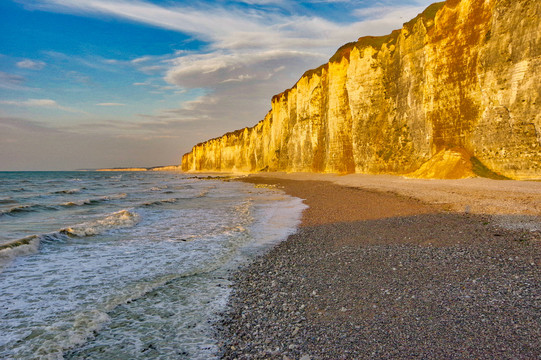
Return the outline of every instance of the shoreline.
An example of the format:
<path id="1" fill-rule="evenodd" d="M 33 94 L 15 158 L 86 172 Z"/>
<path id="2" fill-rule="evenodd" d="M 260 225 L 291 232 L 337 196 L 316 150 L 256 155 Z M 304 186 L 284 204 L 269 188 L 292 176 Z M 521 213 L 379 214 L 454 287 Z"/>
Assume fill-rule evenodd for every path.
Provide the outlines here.
<path id="1" fill-rule="evenodd" d="M 513 201 L 522 201 L 524 196 L 534 202 L 537 198 L 537 184 L 531 192 L 512 191 L 513 196 L 499 210 L 493 206 L 484 207 L 492 211 L 477 213 L 487 203 L 476 198 L 477 189 L 464 186 L 459 195 L 469 194 L 470 211 L 453 211 L 447 204 L 422 202 L 420 191 L 410 197 L 411 187 L 399 187 L 376 181 L 379 191 L 347 186 L 348 176 L 320 176 L 316 174 L 267 174 L 247 176 L 238 180 L 258 184 L 276 185 L 290 195 L 304 199 L 309 208 L 305 210 L 298 231 L 266 254 L 240 270 L 234 276 L 233 294 L 218 330 L 222 343 L 222 359 L 271 358 L 276 359 L 427 358 L 535 358 L 540 356 L 541 314 L 538 304 L 541 291 L 541 237 L 537 207 L 529 207 L 527 211 L 505 212 Z M 494 189 L 488 188 L 485 195 L 500 192 L 502 197 L 510 193 L 499 189 L 500 183 Z M 455 187 L 445 183 L 441 191 L 457 192 Z M 458 209 L 465 205 L 458 200 Z"/>

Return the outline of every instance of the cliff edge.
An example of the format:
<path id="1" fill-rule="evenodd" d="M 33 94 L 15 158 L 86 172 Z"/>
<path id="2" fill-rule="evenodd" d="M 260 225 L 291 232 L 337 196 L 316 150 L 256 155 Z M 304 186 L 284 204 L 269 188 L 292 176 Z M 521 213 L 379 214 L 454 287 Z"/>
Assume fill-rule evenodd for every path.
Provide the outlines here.
<path id="1" fill-rule="evenodd" d="M 429 6 L 424 12 L 388 36 L 365 37 L 341 47 L 328 63 L 305 73 L 293 87 L 273 97 L 271 109 L 264 119 L 253 127 L 235 131 L 197 145 L 182 157 L 182 170 L 187 171 L 233 171 L 252 172 L 265 171 L 394 174 L 405 174 L 416 177 L 457 178 L 475 176 L 521 179 L 541 179 L 541 173 L 541 12 L 541 2 L 530 0 L 449 0 Z"/>

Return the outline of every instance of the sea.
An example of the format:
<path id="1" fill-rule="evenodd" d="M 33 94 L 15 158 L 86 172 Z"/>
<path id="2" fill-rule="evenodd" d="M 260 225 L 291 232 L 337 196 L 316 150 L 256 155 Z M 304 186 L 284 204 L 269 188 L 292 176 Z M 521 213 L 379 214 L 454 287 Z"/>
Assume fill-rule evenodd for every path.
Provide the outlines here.
<path id="1" fill-rule="evenodd" d="M 240 182 L 178 173 L 156 172 L 112 172 L 79 171 L 75 172 L 0 172 L 0 359 L 213 359 L 219 357 L 219 346 L 215 334 L 215 326 L 226 306 L 231 289 L 230 274 L 296 231 L 304 205 L 300 199 L 289 196 L 279 189 Z"/>

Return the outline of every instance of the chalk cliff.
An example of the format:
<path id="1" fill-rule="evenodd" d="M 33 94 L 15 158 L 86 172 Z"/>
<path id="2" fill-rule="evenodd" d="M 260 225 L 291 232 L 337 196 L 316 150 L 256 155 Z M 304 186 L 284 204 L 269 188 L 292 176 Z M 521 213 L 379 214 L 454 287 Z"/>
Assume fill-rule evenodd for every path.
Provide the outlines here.
<path id="1" fill-rule="evenodd" d="M 234 171 L 251 172 L 264 171 L 409 174 L 420 177 L 440 177 L 457 178 L 477 175 L 526 179 L 541 179 L 541 2 L 534 0 L 449 0 L 430 6 L 420 15 L 389 35 L 380 37 L 365 37 L 341 47 L 328 63 L 306 72 L 292 88 L 273 97 L 271 111 L 254 127 L 235 131 L 197 145 L 182 158 L 182 170 L 187 171 Z"/>

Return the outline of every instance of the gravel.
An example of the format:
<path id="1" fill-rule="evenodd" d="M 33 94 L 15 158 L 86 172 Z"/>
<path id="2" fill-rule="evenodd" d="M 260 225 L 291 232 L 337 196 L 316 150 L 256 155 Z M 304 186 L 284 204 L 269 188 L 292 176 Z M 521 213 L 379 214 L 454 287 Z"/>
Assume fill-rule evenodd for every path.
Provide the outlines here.
<path id="1" fill-rule="evenodd" d="M 448 212 L 406 197 L 343 187 L 327 182 L 249 178 L 250 182 L 278 185 L 292 195 L 304 198 L 310 207 L 303 213 L 303 222 L 297 233 L 235 274 L 232 297 L 217 329 L 223 359 L 490 359 L 541 359 L 541 232 L 534 228 L 502 228 L 488 215 Z"/>

